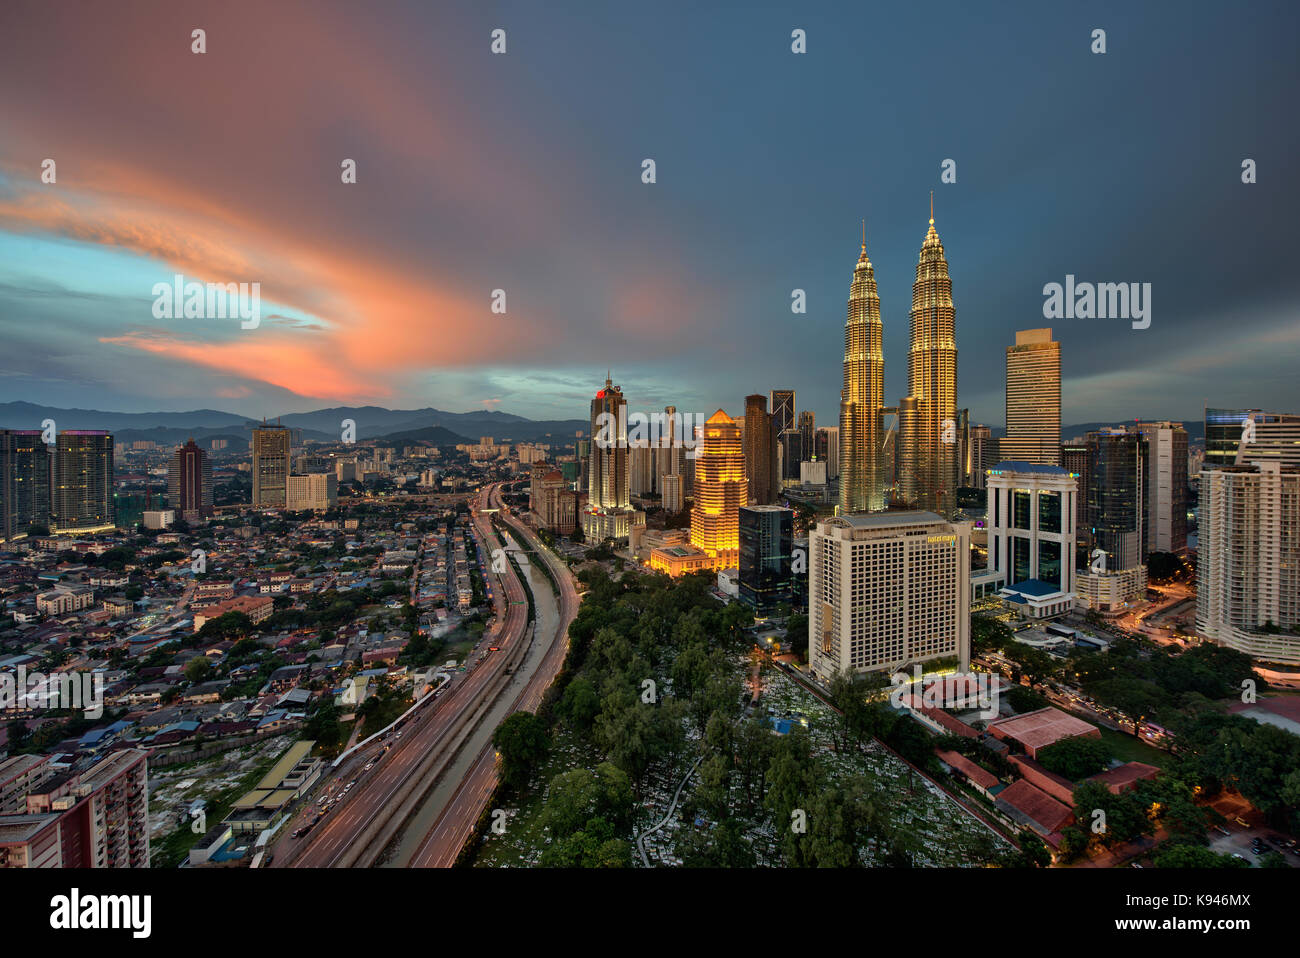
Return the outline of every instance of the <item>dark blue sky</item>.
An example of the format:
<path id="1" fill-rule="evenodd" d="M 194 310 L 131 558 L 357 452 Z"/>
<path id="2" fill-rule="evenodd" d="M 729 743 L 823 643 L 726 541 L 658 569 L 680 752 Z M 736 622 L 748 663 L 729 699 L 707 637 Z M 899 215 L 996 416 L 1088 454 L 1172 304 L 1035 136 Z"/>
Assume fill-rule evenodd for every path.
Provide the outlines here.
<path id="1" fill-rule="evenodd" d="M 1299 411 L 1297 293 L 1297 3 L 934 3 L 896 6 L 856 3 L 516 3 L 462 4 L 186 5 L 137 4 L 72 18 L 23 2 L 0 15 L 0 73 L 9 138 L 0 144 L 0 328 L 13 346 L 0 360 L 0 399 L 131 410 L 218 407 L 260 416 L 354 401 L 460 410 L 485 406 L 541 418 L 583 415 L 593 386 L 611 366 L 634 406 L 741 413 L 745 394 L 790 386 L 824 425 L 836 419 L 845 306 L 863 216 L 883 306 L 887 404 L 905 394 L 909 298 L 931 190 L 953 280 L 959 354 L 959 400 L 978 422 L 1002 423 L 1003 352 L 1016 330 L 1052 324 L 1063 349 L 1065 423 L 1138 417 L 1199 418 L 1202 403 Z M 260 280 L 271 314 L 259 331 L 161 324 L 148 313 L 151 281 L 181 271 L 212 280 Z M 1152 326 L 1136 331 L 1125 320 L 1043 320 L 1043 286 L 1069 274 L 1085 281 L 1152 283 Z M 189 26 L 208 25 L 208 59 L 188 55 Z M 59 187 L 38 184 L 40 157 L 60 156 Z M 337 185 L 339 157 L 359 158 L 358 186 Z M 487 52 L 492 28 L 507 29 L 507 55 Z M 505 318 L 486 309 L 494 288 L 510 296 Z M 790 291 L 807 290 L 808 313 L 791 314 Z M 807 31 L 807 54 L 790 53 L 791 29 Z M 1258 184 L 1241 183 L 1242 159 L 1258 161 Z M 657 184 L 640 183 L 644 157 L 657 161 Z M 1090 52 L 1092 29 L 1106 30 L 1107 53 Z M 939 182 L 944 159 L 957 161 L 957 183 Z"/>

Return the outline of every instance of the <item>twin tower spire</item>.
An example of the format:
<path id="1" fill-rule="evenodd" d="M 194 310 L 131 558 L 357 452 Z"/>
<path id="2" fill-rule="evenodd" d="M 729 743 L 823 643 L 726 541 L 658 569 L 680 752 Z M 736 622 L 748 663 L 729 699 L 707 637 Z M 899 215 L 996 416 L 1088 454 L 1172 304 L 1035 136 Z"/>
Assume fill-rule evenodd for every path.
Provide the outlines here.
<path id="1" fill-rule="evenodd" d="M 931 191 L 929 228 L 921 247 L 913 290 L 908 368 L 908 394 L 899 402 L 897 433 L 885 429 L 883 327 L 874 269 L 867 255 L 863 220 L 862 252 L 854 270 L 847 310 L 840 418 L 840 510 L 842 514 L 883 510 L 888 502 L 929 510 L 947 517 L 954 512 L 959 467 L 956 440 L 956 374 L 955 317 L 947 262 L 934 223 Z"/>

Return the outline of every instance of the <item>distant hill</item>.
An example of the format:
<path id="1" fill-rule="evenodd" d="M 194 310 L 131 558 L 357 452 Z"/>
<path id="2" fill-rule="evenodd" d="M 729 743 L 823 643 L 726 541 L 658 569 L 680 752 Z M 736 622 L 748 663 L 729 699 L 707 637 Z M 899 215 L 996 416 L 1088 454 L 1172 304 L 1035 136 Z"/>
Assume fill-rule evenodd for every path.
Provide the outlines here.
<path id="1" fill-rule="evenodd" d="M 438 446 L 446 446 L 464 444 L 473 444 L 477 439 L 472 440 L 454 433 L 442 426 L 429 426 L 421 428 L 388 434 L 372 440 L 379 443 L 386 443 L 390 442 L 395 445 L 417 442 L 430 442 Z"/>
<path id="2" fill-rule="evenodd" d="M 430 407 L 414 410 L 393 410 L 375 406 L 353 407 L 342 406 L 280 416 L 280 424 L 301 430 L 304 440 L 338 441 L 343 419 L 355 421 L 357 440 L 390 439 L 411 441 L 427 437 L 440 444 L 461 444 L 474 442 L 486 435 L 499 442 L 571 443 L 577 430 L 589 431 L 589 423 L 581 419 L 536 421 L 508 413 L 486 410 L 464 413 L 450 413 Z M 107 411 L 51 407 L 18 401 L 0 404 L 0 429 L 39 429 L 43 420 L 54 419 L 57 429 L 103 429 L 112 432 L 117 442 L 152 441 L 162 444 L 180 444 L 191 438 L 206 448 L 214 438 L 227 439 L 233 448 L 246 448 L 256 419 L 210 409 L 181 412 L 122 413 Z M 423 437 L 416 434 L 433 429 Z"/>

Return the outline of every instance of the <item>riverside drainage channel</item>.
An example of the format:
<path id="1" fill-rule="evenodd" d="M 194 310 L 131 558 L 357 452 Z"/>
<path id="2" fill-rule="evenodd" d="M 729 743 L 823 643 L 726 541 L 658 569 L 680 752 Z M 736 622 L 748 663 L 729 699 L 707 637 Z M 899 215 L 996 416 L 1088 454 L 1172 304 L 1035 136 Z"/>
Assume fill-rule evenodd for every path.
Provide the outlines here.
<path id="1" fill-rule="evenodd" d="M 385 866 L 406 867 L 429 831 L 440 817 L 463 778 L 475 764 L 501 722 L 513 711 L 516 700 L 546 656 L 549 643 L 535 641 L 537 636 L 554 636 L 559 616 L 558 607 L 552 584 L 536 565 L 528 562 L 523 552 L 511 553 L 511 557 L 520 556 L 521 578 L 531 606 L 532 619 L 517 658 L 507 664 L 507 672 L 484 702 L 472 727 L 465 732 L 433 778 L 423 779 L 429 783 L 416 807 L 402 817 L 402 825 L 388 842 L 377 863 Z"/>

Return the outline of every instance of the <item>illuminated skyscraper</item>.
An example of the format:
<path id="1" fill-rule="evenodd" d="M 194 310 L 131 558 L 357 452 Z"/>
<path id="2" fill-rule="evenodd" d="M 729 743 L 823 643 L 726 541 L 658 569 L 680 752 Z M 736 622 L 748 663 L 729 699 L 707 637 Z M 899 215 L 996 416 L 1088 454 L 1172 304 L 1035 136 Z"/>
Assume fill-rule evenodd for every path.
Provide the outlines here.
<path id="1" fill-rule="evenodd" d="M 847 310 L 839 432 L 840 512 L 846 514 L 884 509 L 885 485 L 882 458 L 881 411 L 883 404 L 884 363 L 882 345 L 883 328 L 874 269 L 865 251 L 865 226 L 860 256 L 854 270 Z"/>
<path id="2" fill-rule="evenodd" d="M 1060 448 L 1061 381 L 1060 344 L 1052 340 L 1052 329 L 1043 328 L 1016 332 L 1015 345 L 1006 348 L 1005 436 L 999 440 L 999 459 L 1046 465 L 1059 465 Z"/>
<path id="3" fill-rule="evenodd" d="M 591 404 L 591 423 L 592 437 L 588 470 L 588 501 L 582 516 L 583 533 L 588 540 L 598 543 L 606 538 L 621 539 L 628 537 L 630 523 L 635 513 L 630 504 L 630 484 L 626 402 L 620 389 L 607 377 L 604 388 L 598 391 Z"/>
<path id="4" fill-rule="evenodd" d="M 68 430 L 58 433 L 53 462 L 50 502 L 51 513 L 50 532 L 55 533 L 108 531 L 116 527 L 113 495 L 114 443 L 110 433 L 92 430 Z"/>
<path id="5" fill-rule="evenodd" d="M 0 430 L 0 539 L 6 540 L 24 536 L 31 525 L 47 525 L 50 519 L 50 450 L 43 441 L 41 430 Z"/>
<path id="6" fill-rule="evenodd" d="M 277 424 L 272 425 L 264 423 L 252 429 L 252 505 L 254 509 L 282 509 L 286 508 L 291 439 L 289 429 Z"/>
<path id="7" fill-rule="evenodd" d="M 913 290 L 908 376 L 908 395 L 899 406 L 900 451 L 899 496 L 911 505 L 947 516 L 955 513 L 955 493 L 958 482 L 958 454 L 956 437 L 957 353 L 955 342 L 955 315 L 948 266 L 942 244 L 934 227 L 932 197 L 929 228 L 921 247 Z"/>
<path id="8" fill-rule="evenodd" d="M 747 503 L 746 471 L 740 429 L 732 418 L 720 409 L 705 423 L 695 465 L 694 501 L 691 519 L 691 543 L 709 555 L 717 569 L 737 567 L 739 559 L 739 509 Z"/>

